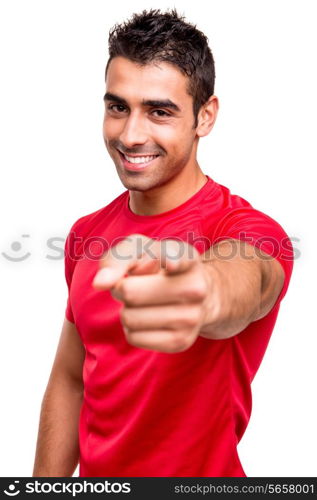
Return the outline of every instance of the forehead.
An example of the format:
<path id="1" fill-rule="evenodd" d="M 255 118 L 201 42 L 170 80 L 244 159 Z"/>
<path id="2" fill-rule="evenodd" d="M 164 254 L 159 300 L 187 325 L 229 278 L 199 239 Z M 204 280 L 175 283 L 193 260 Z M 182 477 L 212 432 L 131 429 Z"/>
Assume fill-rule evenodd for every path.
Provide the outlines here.
<path id="1" fill-rule="evenodd" d="M 121 56 L 113 58 L 109 64 L 106 79 L 107 91 L 121 96 L 127 100 L 141 101 L 145 99 L 158 98 L 168 98 L 177 103 L 187 103 L 191 104 L 192 98 L 188 93 L 187 89 L 189 80 L 187 76 L 181 73 L 179 69 L 173 65 L 165 62 L 156 62 L 148 64 L 142 66 L 127 59 Z"/>

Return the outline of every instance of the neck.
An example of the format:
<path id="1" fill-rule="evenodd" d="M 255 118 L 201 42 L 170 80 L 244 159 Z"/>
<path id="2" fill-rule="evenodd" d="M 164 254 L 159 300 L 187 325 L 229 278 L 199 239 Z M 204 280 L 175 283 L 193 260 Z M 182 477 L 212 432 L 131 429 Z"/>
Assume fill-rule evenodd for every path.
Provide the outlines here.
<path id="1" fill-rule="evenodd" d="M 207 177 L 201 170 L 197 162 L 197 168 L 193 171 L 187 173 L 185 169 L 171 179 L 165 184 L 149 190 L 145 192 L 130 190 L 130 199 L 129 206 L 131 211 L 138 215 L 156 215 L 173 209 L 184 203 L 200 190 L 207 181 Z"/>

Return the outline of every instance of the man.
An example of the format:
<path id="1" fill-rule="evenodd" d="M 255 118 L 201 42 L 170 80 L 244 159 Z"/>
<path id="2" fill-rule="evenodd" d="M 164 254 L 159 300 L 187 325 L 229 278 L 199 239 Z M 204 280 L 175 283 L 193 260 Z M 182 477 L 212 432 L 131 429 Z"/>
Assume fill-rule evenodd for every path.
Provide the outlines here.
<path id="1" fill-rule="evenodd" d="M 126 190 L 105 207 L 82 217 L 73 224 L 65 244 L 65 270 L 69 293 L 64 324 L 51 374 L 43 400 L 33 476 L 72 476 L 79 460 L 81 477 L 176 476 L 246 476 L 237 453 L 237 445 L 246 428 L 251 412 L 251 383 L 263 357 L 290 280 L 293 264 L 292 246 L 286 233 L 278 223 L 203 173 L 196 158 L 199 139 L 210 132 L 217 118 L 218 100 L 214 93 L 214 61 L 205 36 L 176 13 L 153 10 L 136 14 L 127 22 L 114 28 L 109 35 L 109 58 L 106 70 L 105 114 L 103 131 L 105 144 Z"/>

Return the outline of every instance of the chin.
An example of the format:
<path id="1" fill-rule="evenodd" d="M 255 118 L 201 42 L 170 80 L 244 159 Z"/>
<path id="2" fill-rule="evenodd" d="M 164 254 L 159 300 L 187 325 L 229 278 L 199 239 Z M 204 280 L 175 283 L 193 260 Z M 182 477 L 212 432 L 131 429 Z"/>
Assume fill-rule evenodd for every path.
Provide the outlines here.
<path id="1" fill-rule="evenodd" d="M 129 174 L 123 174 L 118 172 L 119 177 L 121 182 L 124 186 L 125 188 L 129 190 L 140 191 L 146 191 L 154 187 L 155 187 L 155 182 L 151 181 L 150 179 L 140 178 L 140 175 L 136 172 L 132 172 Z"/>

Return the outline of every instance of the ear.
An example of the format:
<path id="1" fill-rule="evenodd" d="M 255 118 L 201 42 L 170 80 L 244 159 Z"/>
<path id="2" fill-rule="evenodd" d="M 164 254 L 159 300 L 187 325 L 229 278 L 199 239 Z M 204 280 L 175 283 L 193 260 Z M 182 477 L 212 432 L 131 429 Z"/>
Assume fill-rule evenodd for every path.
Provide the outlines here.
<path id="1" fill-rule="evenodd" d="M 199 137 L 202 137 L 208 135 L 212 128 L 216 120 L 219 107 L 219 103 L 218 98 L 214 95 L 212 95 L 205 104 L 202 105 L 199 111 L 198 116 L 198 124 L 196 128 L 196 132 Z"/>

